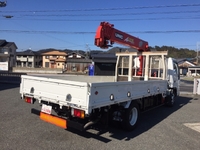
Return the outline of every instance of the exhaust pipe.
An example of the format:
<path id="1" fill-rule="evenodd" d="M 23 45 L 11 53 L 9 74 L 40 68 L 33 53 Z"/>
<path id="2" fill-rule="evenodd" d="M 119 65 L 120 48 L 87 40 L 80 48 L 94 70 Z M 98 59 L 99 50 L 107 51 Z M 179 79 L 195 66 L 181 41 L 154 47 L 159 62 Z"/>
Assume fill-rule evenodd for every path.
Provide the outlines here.
<path id="1" fill-rule="evenodd" d="M 100 120 L 98 119 L 99 120 L 91 121 L 89 122 L 84 125 L 83 129 L 85 130 L 89 127 L 95 124 Z"/>

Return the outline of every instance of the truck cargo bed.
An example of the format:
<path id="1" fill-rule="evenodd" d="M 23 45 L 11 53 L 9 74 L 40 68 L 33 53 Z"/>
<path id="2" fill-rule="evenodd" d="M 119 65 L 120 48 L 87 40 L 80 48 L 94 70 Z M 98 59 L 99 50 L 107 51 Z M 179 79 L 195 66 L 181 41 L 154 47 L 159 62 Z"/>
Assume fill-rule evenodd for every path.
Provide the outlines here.
<path id="1" fill-rule="evenodd" d="M 41 77 L 52 79 L 66 80 L 70 81 L 83 82 L 93 83 L 104 82 L 114 82 L 114 76 L 96 76 L 80 75 L 67 75 L 59 74 L 55 75 L 49 74 L 50 75 L 46 74 L 40 74 L 42 75 L 35 74 L 33 74 L 30 76 Z"/>
<path id="2" fill-rule="evenodd" d="M 83 110 L 88 114 L 91 113 L 92 109 L 99 108 L 105 106 L 107 106 L 118 103 L 125 102 L 136 99 L 158 94 L 161 93 L 165 93 L 167 90 L 167 80 L 160 80 L 138 81 L 132 81 L 114 82 L 114 76 L 67 76 L 59 75 L 51 76 L 53 75 L 46 76 L 42 75 L 36 76 L 23 75 L 21 79 L 22 79 L 20 87 L 20 93 L 24 96 L 30 96 L 40 101 L 42 100 L 60 105 L 60 107 L 65 106 L 69 106 L 73 108 L 77 108 Z"/>

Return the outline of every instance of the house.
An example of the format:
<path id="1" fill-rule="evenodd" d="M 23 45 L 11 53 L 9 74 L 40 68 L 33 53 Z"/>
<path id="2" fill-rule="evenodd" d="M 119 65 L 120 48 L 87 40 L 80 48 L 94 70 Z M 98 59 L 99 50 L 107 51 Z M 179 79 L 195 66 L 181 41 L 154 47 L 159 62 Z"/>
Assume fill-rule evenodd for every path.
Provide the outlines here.
<path id="1" fill-rule="evenodd" d="M 53 51 L 46 52 L 41 54 L 42 56 L 42 62 L 43 60 L 42 67 L 45 68 L 60 68 L 64 69 L 66 65 L 66 59 L 67 53 L 66 53 L 62 51 L 53 50 Z"/>
<path id="2" fill-rule="evenodd" d="M 91 53 L 91 55 L 90 56 L 92 61 L 94 65 L 94 75 L 99 75 L 114 76 L 115 74 L 115 69 L 117 58 L 116 53 L 119 52 L 117 53 L 124 52 L 135 52 L 139 51 L 133 48 L 123 48 L 115 47 L 104 53 L 100 52 L 101 53 L 94 53 L 96 52 Z"/>
<path id="3" fill-rule="evenodd" d="M 68 53 L 67 56 L 67 72 L 81 72 L 86 73 L 88 68 L 89 64 L 91 64 L 91 60 L 87 57 L 82 54 L 81 54 L 77 52 L 70 52 L 72 53 Z"/>
<path id="4" fill-rule="evenodd" d="M 15 66 L 16 62 L 16 51 L 17 47 L 15 43 L 13 42 L 8 42 L 5 40 L 0 40 L 0 71 L 8 71 L 13 70 L 11 69 Z"/>
<path id="5" fill-rule="evenodd" d="M 188 71 L 188 68 L 191 67 L 195 67 L 196 65 L 191 61 L 189 60 L 191 59 L 185 58 L 183 59 L 177 59 L 178 64 L 181 76 L 182 75 L 186 75 Z"/>
<path id="6" fill-rule="evenodd" d="M 41 54 L 35 51 L 33 51 L 29 49 L 30 50 L 28 50 L 21 52 L 17 52 L 16 55 L 17 55 L 16 58 L 16 67 L 26 67 L 37 68 L 42 66 L 42 58 Z"/>

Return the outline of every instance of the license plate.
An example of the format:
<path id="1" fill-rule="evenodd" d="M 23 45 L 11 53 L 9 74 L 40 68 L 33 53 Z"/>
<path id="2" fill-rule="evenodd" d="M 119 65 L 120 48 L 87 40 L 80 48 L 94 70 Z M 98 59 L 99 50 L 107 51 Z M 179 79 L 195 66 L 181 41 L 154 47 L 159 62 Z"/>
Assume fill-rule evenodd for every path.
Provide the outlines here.
<path id="1" fill-rule="evenodd" d="M 41 112 L 43 112 L 47 114 L 51 114 L 52 108 L 53 107 L 48 105 L 42 104 Z"/>

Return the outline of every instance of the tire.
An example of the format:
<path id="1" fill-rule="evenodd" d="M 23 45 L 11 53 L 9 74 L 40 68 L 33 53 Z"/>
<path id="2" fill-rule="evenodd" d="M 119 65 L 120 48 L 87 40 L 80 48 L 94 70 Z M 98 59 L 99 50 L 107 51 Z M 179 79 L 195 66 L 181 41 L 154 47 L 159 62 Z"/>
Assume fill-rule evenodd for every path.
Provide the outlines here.
<path id="1" fill-rule="evenodd" d="M 128 109 L 125 109 L 125 112 L 123 118 L 122 125 L 125 130 L 130 131 L 134 129 L 135 129 L 136 125 L 137 127 L 140 112 L 139 109 L 138 104 L 134 102 L 133 104 L 132 102 Z"/>
<path id="2" fill-rule="evenodd" d="M 170 93 L 166 98 L 166 105 L 170 107 L 172 107 L 174 105 L 175 99 L 175 94 L 172 90 Z"/>

